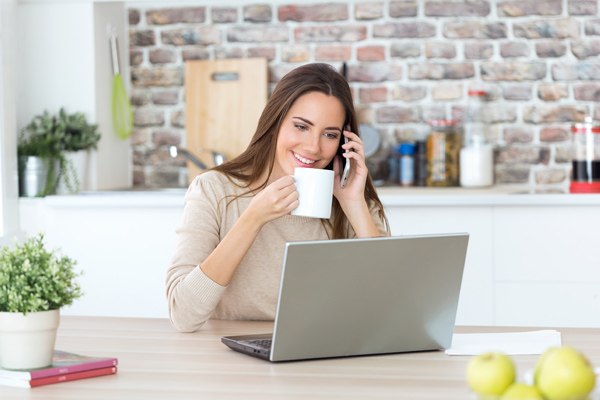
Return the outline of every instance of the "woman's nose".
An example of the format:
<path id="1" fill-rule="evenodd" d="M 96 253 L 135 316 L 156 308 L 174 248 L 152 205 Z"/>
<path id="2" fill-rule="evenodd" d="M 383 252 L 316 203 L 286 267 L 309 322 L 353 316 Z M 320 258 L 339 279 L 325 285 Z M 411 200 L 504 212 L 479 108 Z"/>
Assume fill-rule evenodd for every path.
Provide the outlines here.
<path id="1" fill-rule="evenodd" d="M 316 133 L 311 133 L 311 134 L 307 136 L 304 142 L 304 147 L 306 151 L 315 154 L 319 153 L 320 149 L 320 135 Z"/>

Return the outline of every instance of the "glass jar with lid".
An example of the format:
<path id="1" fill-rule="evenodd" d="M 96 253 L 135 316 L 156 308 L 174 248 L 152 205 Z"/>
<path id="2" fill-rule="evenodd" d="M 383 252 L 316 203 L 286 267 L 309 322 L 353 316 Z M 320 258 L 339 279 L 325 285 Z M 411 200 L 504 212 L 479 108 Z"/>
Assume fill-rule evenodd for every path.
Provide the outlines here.
<path id="1" fill-rule="evenodd" d="M 600 125 L 593 123 L 591 116 L 586 118 L 584 123 L 576 124 L 572 127 L 572 172 L 570 188 L 570 193 L 600 193 Z"/>
<path id="2" fill-rule="evenodd" d="M 485 122 L 484 116 L 486 109 L 485 101 L 487 93 L 483 91 L 470 90 L 468 93 L 469 99 L 467 110 L 464 120 L 463 147 L 460 151 L 460 185 L 464 187 L 484 187 L 493 185 L 493 148 L 492 144 L 487 142 L 486 137 L 486 133 L 489 128 Z"/>
<path id="3" fill-rule="evenodd" d="M 455 121 L 451 120 L 435 120 L 428 123 L 431 127 L 431 132 L 428 137 L 426 143 L 427 159 L 428 163 L 427 186 L 440 187 L 455 186 L 459 186 L 459 156 L 462 143 L 462 136 L 460 130 Z"/>

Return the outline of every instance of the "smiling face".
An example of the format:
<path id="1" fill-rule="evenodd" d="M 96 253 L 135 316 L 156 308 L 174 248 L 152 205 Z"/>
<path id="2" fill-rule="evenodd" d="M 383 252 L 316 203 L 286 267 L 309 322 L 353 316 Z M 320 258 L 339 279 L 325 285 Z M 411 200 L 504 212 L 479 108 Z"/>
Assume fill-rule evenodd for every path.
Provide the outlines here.
<path id="1" fill-rule="evenodd" d="M 320 92 L 312 92 L 301 96 L 293 104 L 282 123 L 278 135 L 275 161 L 270 181 L 274 181 L 285 175 L 293 175 L 295 167 L 324 169 L 336 155 L 344 126 L 345 112 L 343 105 L 336 97 L 327 95 Z"/>

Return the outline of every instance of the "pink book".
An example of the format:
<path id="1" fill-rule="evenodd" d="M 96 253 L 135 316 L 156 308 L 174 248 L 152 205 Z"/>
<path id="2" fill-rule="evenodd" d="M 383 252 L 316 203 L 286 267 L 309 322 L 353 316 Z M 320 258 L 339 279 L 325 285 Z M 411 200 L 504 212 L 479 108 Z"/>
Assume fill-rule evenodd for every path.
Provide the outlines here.
<path id="1" fill-rule="evenodd" d="M 116 358 L 102 358 L 85 356 L 67 352 L 55 350 L 52 365 L 48 367 L 39 369 L 24 371 L 7 370 L 0 368 L 0 378 L 22 380 L 26 381 L 59 375 L 69 374 L 71 373 L 116 366 L 118 362 Z"/>
<path id="2" fill-rule="evenodd" d="M 43 378 L 28 380 L 4 378 L 0 378 L 0 385 L 28 388 L 32 388 L 38 386 L 46 385 L 70 381 L 107 375 L 115 374 L 117 371 L 117 367 L 105 367 L 107 368 L 102 368 L 85 371 L 57 375 Z"/>

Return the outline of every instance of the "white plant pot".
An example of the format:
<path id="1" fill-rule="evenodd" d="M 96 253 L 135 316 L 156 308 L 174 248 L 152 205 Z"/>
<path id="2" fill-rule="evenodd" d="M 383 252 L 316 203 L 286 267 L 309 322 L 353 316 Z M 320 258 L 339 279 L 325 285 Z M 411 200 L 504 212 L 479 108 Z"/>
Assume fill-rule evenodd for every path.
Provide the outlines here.
<path id="1" fill-rule="evenodd" d="M 72 163 L 74 169 L 79 183 L 79 190 L 82 191 L 89 190 L 91 183 L 92 155 L 92 151 L 88 151 L 82 150 L 83 151 L 71 152 L 67 152 L 63 153 L 68 162 Z M 63 195 L 72 193 L 67 187 L 62 179 L 61 180 L 56 189 L 56 194 Z M 55 170 L 58 174 L 58 163 L 56 163 Z"/>
<path id="2" fill-rule="evenodd" d="M 29 313 L 25 314 L 14 312 L 0 312 L 0 367 L 7 369 L 26 370 L 46 367 L 52 364 L 56 335 L 60 317 L 58 309 L 46 311 Z"/>

